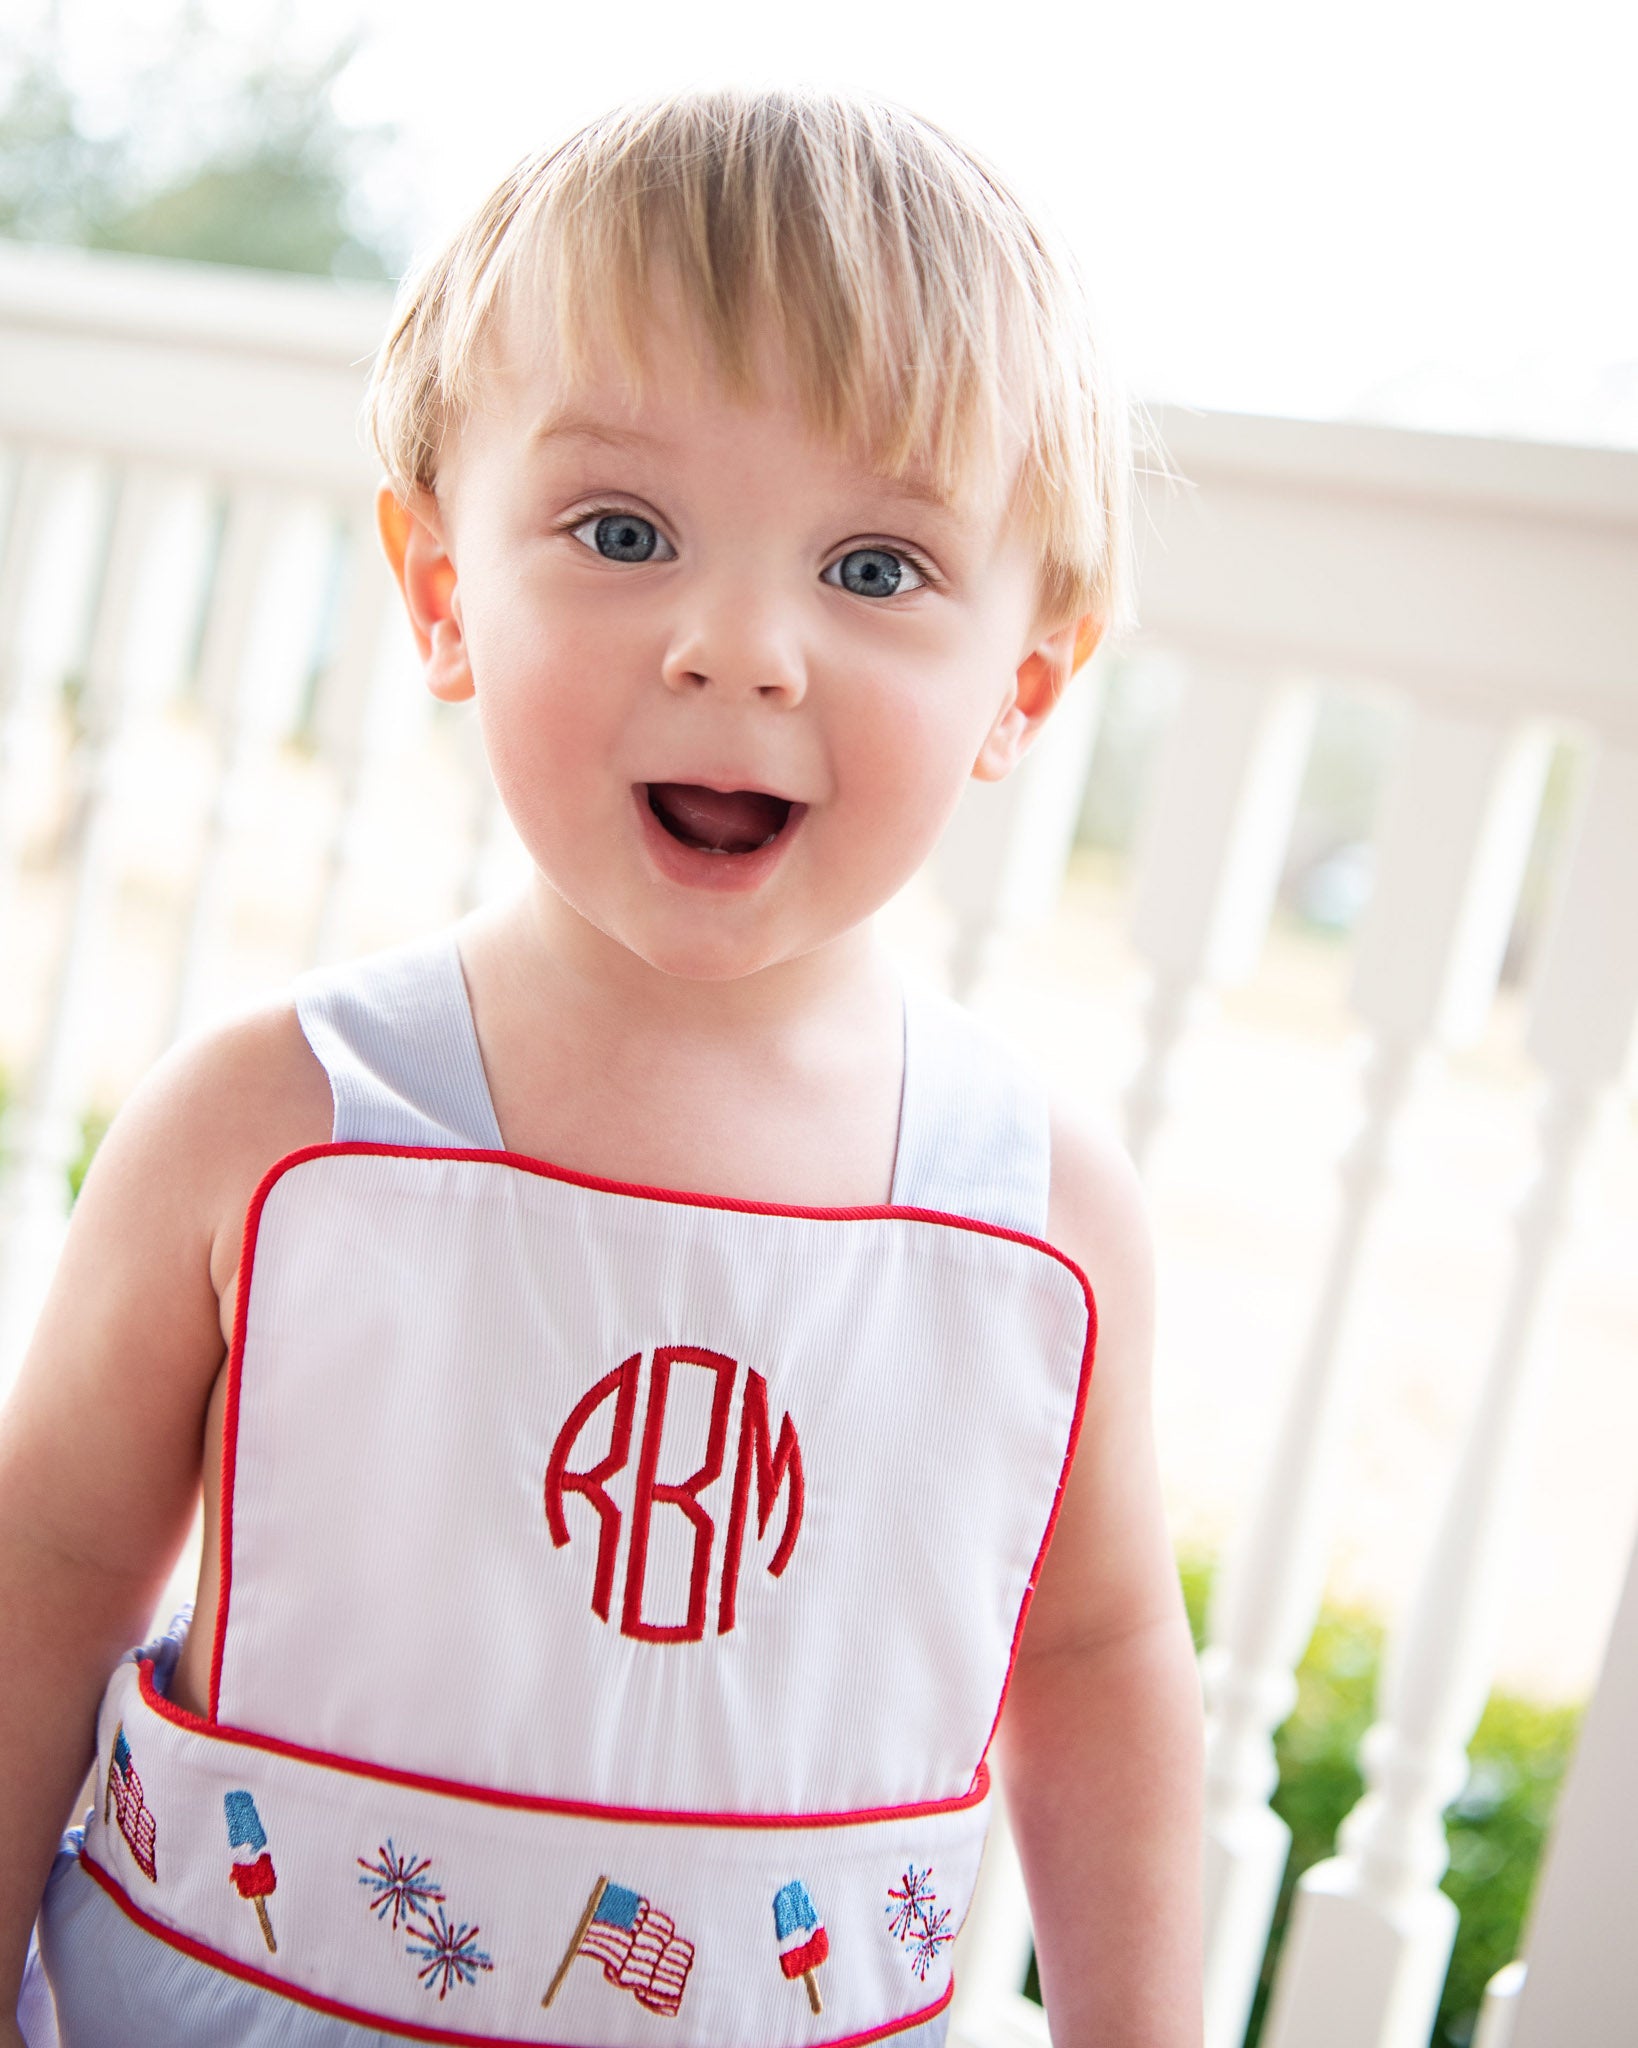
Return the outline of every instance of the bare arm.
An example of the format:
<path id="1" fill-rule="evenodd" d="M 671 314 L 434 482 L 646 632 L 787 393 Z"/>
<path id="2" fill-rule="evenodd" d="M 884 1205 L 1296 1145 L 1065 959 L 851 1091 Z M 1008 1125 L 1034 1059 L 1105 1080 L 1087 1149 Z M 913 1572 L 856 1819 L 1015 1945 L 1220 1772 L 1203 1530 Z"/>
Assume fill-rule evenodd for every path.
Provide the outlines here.
<path id="1" fill-rule="evenodd" d="M 1000 1732 L 999 1761 L 1032 1906 L 1042 1986 L 1056 2048 L 1199 2048 L 1202 2033 L 1200 1932 L 1202 1723 L 1198 1679 L 1161 1506 L 1150 1419 L 1153 1300 L 1152 1255 L 1136 1178 L 1116 1146 L 1055 1125 L 1051 1238 L 1086 1269 L 1099 1310 L 1098 1344 L 1080 1448 L 1025 1633 Z"/>
<path id="2" fill-rule="evenodd" d="M 139 1088 L 107 1136 L 88 1175 L 40 1323 L 0 1420 L 0 1633 L 9 1663 L 0 1703 L 0 2016 L 0 2043 L 11 2018 L 31 1925 L 60 1831 L 92 1758 L 96 1710 L 110 1669 L 142 1635 L 189 1529 L 199 1493 L 207 1416 L 221 1364 L 237 1264 L 237 1228 L 260 1173 L 280 1152 L 324 1134 L 323 1078 L 307 1058 L 292 1017 L 286 1011 L 247 1021 L 168 1057 Z"/>

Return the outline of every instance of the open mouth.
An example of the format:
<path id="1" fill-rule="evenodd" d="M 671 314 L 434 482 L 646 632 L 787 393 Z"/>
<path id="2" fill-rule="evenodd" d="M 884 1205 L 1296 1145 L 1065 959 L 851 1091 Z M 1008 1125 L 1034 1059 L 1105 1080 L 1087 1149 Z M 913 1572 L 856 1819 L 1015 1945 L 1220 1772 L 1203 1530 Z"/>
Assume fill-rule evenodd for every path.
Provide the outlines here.
<path id="1" fill-rule="evenodd" d="M 650 783 L 645 786 L 648 807 L 670 837 L 694 850 L 721 855 L 746 855 L 772 843 L 786 827 L 796 806 L 787 799 L 756 790 L 718 791 L 698 785 L 675 783 Z"/>

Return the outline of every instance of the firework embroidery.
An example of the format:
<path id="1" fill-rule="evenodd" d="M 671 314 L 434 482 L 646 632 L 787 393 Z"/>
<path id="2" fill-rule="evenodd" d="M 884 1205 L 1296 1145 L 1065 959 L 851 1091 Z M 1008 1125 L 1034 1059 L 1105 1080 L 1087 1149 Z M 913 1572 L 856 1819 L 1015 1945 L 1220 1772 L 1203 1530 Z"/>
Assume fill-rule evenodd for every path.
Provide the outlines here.
<path id="1" fill-rule="evenodd" d="M 932 1866 L 919 1870 L 912 1864 L 907 1867 L 898 1886 L 889 1886 L 887 1907 L 889 1932 L 907 1949 L 910 1969 L 924 1983 L 944 1948 L 952 1943 L 956 1937 L 949 1925 L 952 1909 L 947 1907 L 935 1912 L 938 1897 L 931 1882 Z"/>
<path id="2" fill-rule="evenodd" d="M 423 1959 L 416 1974 L 428 1990 L 436 1989 L 441 2002 L 453 1983 L 476 1984 L 478 1973 L 493 1970 L 492 1958 L 475 1944 L 480 1927 L 449 1922 L 440 1904 L 427 1917 L 424 1925 L 412 1926 L 411 1933 L 422 1938 L 406 1943 L 409 1955 Z"/>
<path id="3" fill-rule="evenodd" d="M 902 1942 L 907 1941 L 920 1923 L 924 1902 L 930 1904 L 936 1900 L 936 1894 L 930 1886 L 931 1866 L 919 1872 L 912 1863 L 907 1869 L 899 1887 L 888 1887 L 889 1900 L 895 1902 L 885 1909 L 889 1916 L 889 1932 Z"/>
<path id="4" fill-rule="evenodd" d="M 371 1910 L 396 1933 L 401 1921 L 408 1923 L 416 1913 L 430 1917 L 430 1908 L 445 1901 L 445 1894 L 431 1871 L 430 1859 L 399 1854 L 390 1836 L 378 1849 L 378 1861 L 355 1858 L 364 1874 L 357 1880 L 374 1894 L 367 1902 Z"/>
<path id="5" fill-rule="evenodd" d="M 924 1914 L 919 1931 L 914 1938 L 909 1957 L 910 1967 L 919 1980 L 924 1982 L 937 1960 L 941 1950 L 953 1942 L 955 1934 L 947 1928 L 952 1910 L 946 1906 L 936 1916 L 929 1913 Z"/>

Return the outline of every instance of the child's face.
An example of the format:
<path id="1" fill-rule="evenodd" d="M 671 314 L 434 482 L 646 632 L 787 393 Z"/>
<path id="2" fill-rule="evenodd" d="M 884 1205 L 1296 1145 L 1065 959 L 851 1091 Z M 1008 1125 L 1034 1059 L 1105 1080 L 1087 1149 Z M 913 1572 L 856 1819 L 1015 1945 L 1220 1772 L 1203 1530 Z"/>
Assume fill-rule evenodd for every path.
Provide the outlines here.
<path id="1" fill-rule="evenodd" d="M 704 980 L 743 976 L 842 940 L 900 887 L 930 851 L 970 774 L 1005 774 L 1069 672 L 1074 624 L 1047 633 L 1037 619 L 1038 563 L 1007 518 L 1008 477 L 976 501 L 938 506 L 874 474 L 867 459 L 813 438 L 776 364 L 753 403 L 732 400 L 671 325 L 657 320 L 644 391 L 634 400 L 619 370 L 565 389 L 547 358 L 518 344 L 518 321 L 495 341 L 482 401 L 462 425 L 433 502 L 399 529 L 398 563 L 435 692 L 475 697 L 492 770 L 505 806 L 540 874 L 580 921 L 662 971 Z"/>

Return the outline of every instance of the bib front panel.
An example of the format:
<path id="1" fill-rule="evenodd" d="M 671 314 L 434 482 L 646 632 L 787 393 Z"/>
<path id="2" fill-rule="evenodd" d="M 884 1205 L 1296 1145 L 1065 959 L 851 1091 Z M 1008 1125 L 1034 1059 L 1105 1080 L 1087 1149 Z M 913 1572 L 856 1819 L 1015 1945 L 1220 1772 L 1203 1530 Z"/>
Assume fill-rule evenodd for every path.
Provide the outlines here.
<path id="1" fill-rule="evenodd" d="M 987 1744 L 1052 1499 L 1023 1491 L 1018 1476 L 1061 1462 L 1075 1414 L 1088 1315 L 1080 1281 L 1060 1262 L 994 1233 L 911 1216 L 811 1217 L 732 1210 L 612 1191 L 485 1159 L 328 1152 L 290 1167 L 269 1187 L 259 1220 L 225 1497 L 230 1550 L 214 1702 L 219 1718 L 313 1748 L 555 1799 L 678 1810 L 810 1813 L 961 1797 Z M 1055 1381 L 1031 1385 L 1019 1362 L 1044 1355 L 1073 1362 Z"/>

